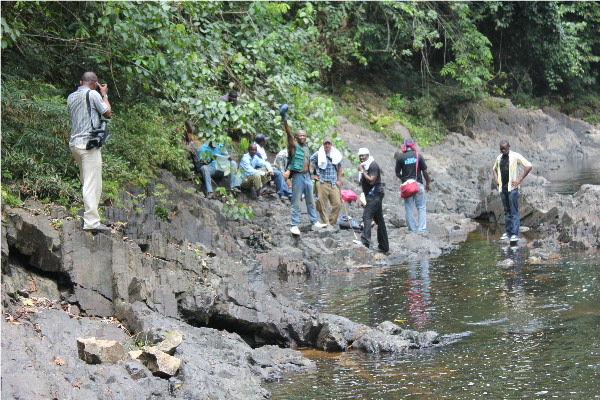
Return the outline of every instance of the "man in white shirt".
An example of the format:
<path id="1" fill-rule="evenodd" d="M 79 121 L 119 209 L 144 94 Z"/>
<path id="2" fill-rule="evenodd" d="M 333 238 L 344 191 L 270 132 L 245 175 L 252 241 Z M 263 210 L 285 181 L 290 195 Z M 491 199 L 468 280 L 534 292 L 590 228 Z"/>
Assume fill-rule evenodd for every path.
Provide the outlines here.
<path id="1" fill-rule="evenodd" d="M 71 121 L 71 135 L 69 143 L 69 147 L 80 170 L 80 179 L 82 183 L 82 192 L 84 204 L 83 230 L 95 232 L 111 232 L 110 228 L 100 222 L 98 207 L 102 191 L 102 161 L 101 150 L 97 143 L 89 140 L 94 139 L 91 133 L 93 129 L 100 127 L 100 115 L 110 119 L 112 112 L 108 98 L 108 84 L 99 84 L 95 72 L 85 72 L 82 76 L 77 90 L 68 96 L 67 103 Z"/>
<path id="2" fill-rule="evenodd" d="M 291 192 L 283 177 L 282 172 L 278 169 L 273 170 L 273 180 L 275 184 L 277 193 L 282 201 L 291 199 Z M 266 162 L 268 162 L 267 158 L 267 154 L 265 149 L 267 140 L 270 138 L 262 133 L 260 133 L 255 136 L 255 144 L 257 148 L 257 155 L 261 158 Z"/>

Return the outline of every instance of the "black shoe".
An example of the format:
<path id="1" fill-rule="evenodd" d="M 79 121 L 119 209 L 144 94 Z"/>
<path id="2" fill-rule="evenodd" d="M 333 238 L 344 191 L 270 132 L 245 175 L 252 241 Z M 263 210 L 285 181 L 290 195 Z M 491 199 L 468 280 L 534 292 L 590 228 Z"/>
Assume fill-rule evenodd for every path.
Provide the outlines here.
<path id="1" fill-rule="evenodd" d="M 390 253 L 390 251 L 388 250 L 386 251 L 382 249 L 379 247 L 377 247 L 376 251 L 382 253 L 386 255 L 389 255 Z"/>
<path id="2" fill-rule="evenodd" d="M 99 225 L 93 228 L 83 229 L 84 231 L 89 232 L 105 232 L 109 233 L 113 230 L 109 227 L 103 224 L 99 224 Z"/>
<path id="3" fill-rule="evenodd" d="M 256 190 L 253 186 L 250 190 L 250 199 L 255 200 L 259 199 L 258 198 L 258 195 Z"/>

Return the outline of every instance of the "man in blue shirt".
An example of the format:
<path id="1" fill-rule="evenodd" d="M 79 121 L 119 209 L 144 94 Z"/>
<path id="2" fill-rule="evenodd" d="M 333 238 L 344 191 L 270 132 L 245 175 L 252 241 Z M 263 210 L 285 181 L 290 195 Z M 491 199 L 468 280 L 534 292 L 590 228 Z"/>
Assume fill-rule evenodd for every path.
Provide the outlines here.
<path id="1" fill-rule="evenodd" d="M 273 171 L 274 174 L 272 179 L 275 183 L 277 195 L 279 196 L 282 201 L 289 200 L 291 199 L 292 194 L 287 184 L 286 183 L 282 173 L 279 168 L 275 168 Z M 265 150 L 267 140 L 270 138 L 261 133 L 260 133 L 255 136 L 255 140 L 254 142 L 257 146 L 257 156 L 261 157 L 264 161 L 268 161 L 267 158 L 267 154 Z"/>
<path id="2" fill-rule="evenodd" d="M 201 159 L 209 163 L 201 167 L 201 170 L 206 188 L 206 194 L 209 199 L 214 197 L 212 186 L 212 178 L 218 179 L 231 174 L 230 183 L 231 190 L 238 191 L 241 184 L 241 180 L 237 171 L 237 164 L 230 156 L 226 158 L 229 153 L 221 150 L 223 146 L 221 143 L 215 146 L 214 142 L 206 141 L 198 150 L 198 154 Z"/>
<path id="3" fill-rule="evenodd" d="M 244 154 L 240 162 L 240 170 L 242 174 L 243 181 L 241 185 L 242 189 L 250 189 L 252 198 L 262 200 L 262 196 L 258 195 L 263 187 L 268 183 L 274 174 L 272 166 L 266 161 L 261 158 L 257 153 L 257 145 L 253 143 L 248 146 L 248 153 Z"/>

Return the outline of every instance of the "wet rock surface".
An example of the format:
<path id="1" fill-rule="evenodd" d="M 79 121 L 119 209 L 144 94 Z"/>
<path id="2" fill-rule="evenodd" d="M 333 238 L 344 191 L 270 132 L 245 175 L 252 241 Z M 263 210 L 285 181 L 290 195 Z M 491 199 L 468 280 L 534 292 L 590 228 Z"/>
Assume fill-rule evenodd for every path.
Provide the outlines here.
<path id="1" fill-rule="evenodd" d="M 220 200 L 206 200 L 189 181 L 177 181 L 170 173 L 162 173 L 147 192 L 131 187 L 120 198 L 121 207 L 103 207 L 104 215 L 115 229 L 112 234 L 83 233 L 79 220 L 68 217 L 65 210 L 29 202 L 22 208 L 4 208 L 2 215 L 2 301 L 6 317 L 2 322 L 2 395 L 11 398 L 70 397 L 75 390 L 78 398 L 132 398 L 268 399 L 269 394 L 260 384 L 288 372 L 315 368 L 315 364 L 290 347 L 308 346 L 329 351 L 399 352 L 451 343 L 462 336 L 404 330 L 388 321 L 372 328 L 332 314 L 318 314 L 308 306 L 291 301 L 264 282 L 266 273 L 315 275 L 437 257 L 456 248 L 476 225 L 472 218 L 503 222 L 502 209 L 498 195 L 491 186 L 491 169 L 500 136 L 509 140 L 512 149 L 521 152 L 534 163 L 534 171 L 525 181 L 521 198 L 523 223 L 545 234 L 528 244 L 530 257 L 550 259 L 563 244 L 584 248 L 598 247 L 600 187 L 586 184 L 573 196 L 548 195 L 543 188 L 545 180 L 534 172 L 548 163 L 574 156 L 599 155 L 600 137 L 597 131 L 560 115 L 517 109 L 508 102 L 495 113 L 476 106 L 468 112 L 467 134 L 451 133 L 442 145 L 421 149 L 434 181 L 427 199 L 428 233 L 421 235 L 407 233 L 403 204 L 398 197 L 399 182 L 394 176 L 394 154 L 399 150 L 376 132 L 367 131 L 341 118 L 335 133 L 354 151 L 366 146 L 385 172 L 384 214 L 390 240 L 389 256 L 353 243 L 355 232 L 334 227 L 313 231 L 305 214 L 301 215 L 300 238 L 290 234 L 289 205 L 267 195 L 262 202 L 251 201 L 242 193 L 237 200 L 252 206 L 256 216 L 251 222 L 226 221 Z M 126 351 L 145 349 L 146 357 L 90 365 L 78 357 L 77 338 L 118 341 Z M 355 204 L 344 206 L 341 211 L 361 220 L 362 210 Z M 359 193 L 358 183 L 344 178 L 343 187 Z M 160 373 L 158 356 L 168 362 Z"/>

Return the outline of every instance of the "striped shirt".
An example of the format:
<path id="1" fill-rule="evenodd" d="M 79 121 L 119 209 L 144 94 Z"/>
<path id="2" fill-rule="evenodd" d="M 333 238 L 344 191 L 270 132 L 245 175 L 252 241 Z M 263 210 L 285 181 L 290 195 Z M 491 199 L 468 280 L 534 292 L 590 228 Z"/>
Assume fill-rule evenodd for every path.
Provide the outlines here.
<path id="1" fill-rule="evenodd" d="M 331 183 L 332 187 L 336 187 L 336 182 L 338 177 L 337 172 L 342 163 L 341 161 L 337 166 L 332 163 L 331 157 L 327 156 L 327 163 L 325 168 L 316 167 L 315 170 L 316 175 L 318 176 L 321 183 Z M 310 159 L 310 163 L 316 166 L 318 162 L 318 151 L 312 155 Z"/>
<path id="2" fill-rule="evenodd" d="M 71 121 L 71 135 L 69 143 L 70 147 L 79 146 L 86 146 L 90 138 L 90 133 L 92 129 L 92 119 L 94 127 L 100 126 L 100 115 L 105 113 L 109 108 L 103 101 L 101 95 L 95 90 L 90 90 L 88 87 L 80 86 L 77 91 L 70 94 L 67 99 L 67 105 L 70 113 Z M 90 91 L 91 118 L 87 107 L 86 94 Z"/>

